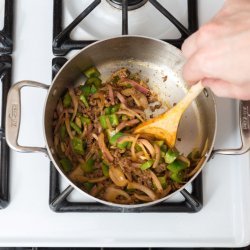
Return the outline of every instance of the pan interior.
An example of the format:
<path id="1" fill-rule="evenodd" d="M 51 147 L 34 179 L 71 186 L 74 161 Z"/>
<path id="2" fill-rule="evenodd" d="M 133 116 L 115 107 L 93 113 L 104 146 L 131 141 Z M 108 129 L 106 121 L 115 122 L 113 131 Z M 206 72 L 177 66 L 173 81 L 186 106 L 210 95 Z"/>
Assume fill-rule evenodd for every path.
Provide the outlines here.
<path id="1" fill-rule="evenodd" d="M 104 83 L 113 72 L 123 67 L 127 68 L 133 73 L 139 73 L 142 79 L 148 81 L 148 87 L 158 95 L 160 100 L 163 104 L 164 109 L 171 107 L 181 99 L 187 91 L 187 86 L 182 77 L 182 68 L 184 61 L 180 51 L 174 47 L 166 43 L 151 38 L 127 36 L 110 39 L 98 42 L 84 49 L 67 63 L 59 72 L 54 81 L 49 91 L 45 109 L 45 136 L 50 155 L 60 172 L 63 174 L 59 167 L 59 160 L 53 152 L 53 133 L 52 128 L 53 114 L 59 98 L 65 91 L 67 87 L 73 84 L 82 84 L 85 80 L 82 72 L 94 64 L 101 73 L 101 77 Z M 193 102 L 183 116 L 179 127 L 176 146 L 178 150 L 186 155 L 192 151 L 196 147 L 202 151 L 206 144 L 208 154 L 211 151 L 214 140 L 216 125 L 216 121 L 214 101 L 211 92 L 206 90 Z"/>

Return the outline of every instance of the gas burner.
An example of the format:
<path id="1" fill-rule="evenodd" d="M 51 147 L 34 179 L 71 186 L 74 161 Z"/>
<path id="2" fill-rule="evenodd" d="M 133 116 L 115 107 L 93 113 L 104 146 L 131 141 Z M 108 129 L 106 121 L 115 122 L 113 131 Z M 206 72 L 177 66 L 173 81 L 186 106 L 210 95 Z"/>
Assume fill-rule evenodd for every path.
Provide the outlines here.
<path id="1" fill-rule="evenodd" d="M 145 4 L 148 0 L 127 0 L 128 11 L 129 10 L 133 10 L 139 8 Z M 106 1 L 114 7 L 120 9 L 122 9 L 123 0 L 108 0 Z"/>

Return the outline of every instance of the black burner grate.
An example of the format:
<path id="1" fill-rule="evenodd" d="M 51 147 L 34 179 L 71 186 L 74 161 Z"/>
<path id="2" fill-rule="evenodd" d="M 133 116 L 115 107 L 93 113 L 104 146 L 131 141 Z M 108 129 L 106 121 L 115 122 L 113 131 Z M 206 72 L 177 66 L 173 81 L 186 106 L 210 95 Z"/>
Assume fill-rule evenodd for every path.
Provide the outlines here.
<path id="1" fill-rule="evenodd" d="M 4 20 L 4 24 L 3 28 L 0 32 L 0 54 L 8 54 L 12 53 L 13 49 L 13 10 L 14 0 L 5 0 Z"/>
<path id="2" fill-rule="evenodd" d="M 73 29 L 94 9 L 101 3 L 101 0 L 95 0 L 74 19 L 66 28 L 62 29 L 63 9 L 63 0 L 54 0 L 53 30 L 53 47 L 52 45 L 54 55 L 58 56 L 62 56 L 67 54 L 70 50 L 77 49 L 81 49 L 90 44 L 96 41 L 93 40 L 74 40 L 69 37 Z M 154 6 L 162 14 L 178 29 L 181 35 L 179 39 L 165 39 L 164 41 L 168 42 L 179 48 L 185 39 L 192 33 L 196 30 L 198 26 L 197 9 L 197 0 L 187 0 L 188 12 L 188 28 L 186 28 L 168 11 L 156 0 L 148 0 L 148 2 Z M 128 11 L 129 7 L 128 0 L 122 0 L 122 25 L 121 29 L 122 31 L 122 35 L 128 35 Z"/>
<path id="3" fill-rule="evenodd" d="M 71 186 L 68 187 L 64 190 L 60 191 L 60 175 L 56 169 L 51 162 L 50 167 L 50 190 L 49 201 L 50 207 L 53 211 L 58 212 L 191 212 L 198 212 L 202 207 L 203 198 L 202 189 L 202 173 L 192 182 L 192 188 L 193 190 L 191 195 L 185 188 L 181 193 L 185 199 L 183 202 L 175 203 L 161 203 L 154 206 L 132 209 L 127 209 L 108 206 L 99 203 L 93 202 L 71 202 L 67 200 L 67 196 L 74 190 Z M 63 57 L 55 57 L 52 62 L 53 78 L 64 64 L 68 60 Z"/>
<path id="4" fill-rule="evenodd" d="M 9 201 L 9 148 L 6 142 L 5 135 L 5 120 L 7 95 L 11 84 L 11 74 L 12 60 L 10 56 L 6 55 L 2 55 L 1 57 L 0 55 L 0 77 L 2 85 L 2 99 L 1 108 L 0 141 L 0 209 L 4 208 L 8 205 Z"/>

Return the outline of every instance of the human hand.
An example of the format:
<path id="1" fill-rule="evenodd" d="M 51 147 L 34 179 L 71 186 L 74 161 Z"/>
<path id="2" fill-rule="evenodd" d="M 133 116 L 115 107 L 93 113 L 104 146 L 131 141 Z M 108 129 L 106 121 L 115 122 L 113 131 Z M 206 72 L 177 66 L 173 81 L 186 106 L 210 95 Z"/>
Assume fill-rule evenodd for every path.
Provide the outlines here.
<path id="1" fill-rule="evenodd" d="M 217 95 L 223 97 L 228 97 L 245 100 L 250 99 L 250 0 L 227 0 L 222 8 L 212 20 L 203 26 L 195 33 L 188 38 L 187 38 L 182 47 L 183 54 L 188 59 L 183 69 L 183 77 L 188 83 L 193 84 L 202 79 L 202 84 L 208 87 Z"/>

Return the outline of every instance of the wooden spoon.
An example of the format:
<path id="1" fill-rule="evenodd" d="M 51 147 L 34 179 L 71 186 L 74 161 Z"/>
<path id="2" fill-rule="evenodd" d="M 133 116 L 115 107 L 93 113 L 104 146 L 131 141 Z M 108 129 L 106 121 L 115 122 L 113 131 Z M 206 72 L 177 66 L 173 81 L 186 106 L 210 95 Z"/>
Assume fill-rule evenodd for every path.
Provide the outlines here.
<path id="1" fill-rule="evenodd" d="M 162 114 L 158 116 L 148 120 L 142 123 L 136 127 L 133 133 L 136 134 L 149 134 L 153 136 L 158 139 L 165 140 L 168 146 L 172 148 L 175 144 L 177 134 L 177 130 L 182 116 L 185 111 L 195 98 L 201 93 L 204 88 L 201 83 L 201 81 L 191 87 L 186 95 L 179 103 L 169 110 Z"/>

